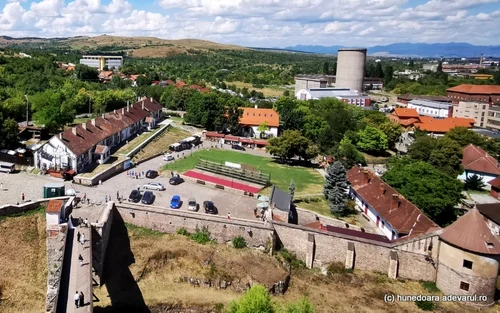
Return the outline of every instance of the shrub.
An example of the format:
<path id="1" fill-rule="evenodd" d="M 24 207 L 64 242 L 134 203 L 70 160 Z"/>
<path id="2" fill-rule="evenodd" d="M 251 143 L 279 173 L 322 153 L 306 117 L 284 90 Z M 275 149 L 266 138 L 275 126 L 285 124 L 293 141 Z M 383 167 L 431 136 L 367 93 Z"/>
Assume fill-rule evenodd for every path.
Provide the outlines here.
<path id="1" fill-rule="evenodd" d="M 435 303 L 431 301 L 415 301 L 415 303 L 417 306 L 419 308 L 424 311 L 433 311 L 435 307 Z"/>
<path id="2" fill-rule="evenodd" d="M 280 258 L 291 266 L 291 268 L 296 269 L 304 268 L 306 267 L 305 262 L 301 261 L 297 257 L 293 252 L 289 252 L 289 251 L 285 249 L 281 249 L 278 253 L 278 259 L 280 259 Z"/>
<path id="3" fill-rule="evenodd" d="M 245 239 L 241 236 L 236 236 L 238 237 L 234 237 L 232 240 L 233 247 L 237 249 L 241 249 L 247 247 L 247 244 Z"/>
<path id="4" fill-rule="evenodd" d="M 353 269 L 352 268 L 346 269 L 344 264 L 341 262 L 333 262 L 328 266 L 327 271 L 329 275 L 336 274 L 341 274 L 352 273 L 353 271 Z"/>
<path id="5" fill-rule="evenodd" d="M 180 235 L 186 236 L 190 236 L 189 235 L 188 231 L 184 228 L 182 227 L 183 228 L 179 228 L 176 233 Z"/>
<path id="6" fill-rule="evenodd" d="M 204 227 L 200 230 L 201 229 L 196 229 L 196 232 L 192 234 L 189 235 L 189 238 L 196 242 L 200 244 L 205 244 L 212 241 L 211 236 L 210 238 L 210 233 L 206 227 Z"/>
<path id="7" fill-rule="evenodd" d="M 420 280 L 420 285 L 427 291 L 433 293 L 441 292 L 440 291 L 438 287 L 437 287 L 435 282 L 421 281 Z"/>

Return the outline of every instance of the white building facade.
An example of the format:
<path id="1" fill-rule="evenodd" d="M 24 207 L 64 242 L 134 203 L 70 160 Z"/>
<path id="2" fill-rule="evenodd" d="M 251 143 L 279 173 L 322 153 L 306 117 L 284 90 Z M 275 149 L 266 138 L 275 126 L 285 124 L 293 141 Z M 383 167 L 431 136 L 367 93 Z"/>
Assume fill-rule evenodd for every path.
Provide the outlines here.
<path id="1" fill-rule="evenodd" d="M 90 67 L 96 68 L 99 70 L 103 70 L 106 66 L 109 70 L 116 69 L 120 69 L 123 65 L 123 57 L 119 56 L 112 56 L 92 55 L 84 55 L 80 60 L 80 64 L 86 65 Z"/>
<path id="2" fill-rule="evenodd" d="M 427 116 L 442 118 L 453 117 L 453 105 L 445 103 L 433 101 L 416 99 L 408 102 L 407 108 L 411 109 L 415 109 L 420 115 Z"/>
<path id="3" fill-rule="evenodd" d="M 296 99 L 301 100 L 318 100 L 324 98 L 335 98 L 352 105 L 361 106 L 370 106 L 371 102 L 370 97 L 365 94 L 361 94 L 357 91 L 343 88 L 320 88 L 316 89 L 303 89 L 299 90 L 296 94 Z"/>

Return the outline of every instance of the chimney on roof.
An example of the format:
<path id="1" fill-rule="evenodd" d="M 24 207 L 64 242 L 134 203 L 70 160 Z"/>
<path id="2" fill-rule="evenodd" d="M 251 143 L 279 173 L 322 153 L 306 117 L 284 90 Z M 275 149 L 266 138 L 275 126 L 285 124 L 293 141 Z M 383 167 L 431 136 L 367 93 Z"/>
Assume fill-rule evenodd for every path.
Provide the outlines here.
<path id="1" fill-rule="evenodd" d="M 140 97 L 138 95 L 137 101 L 140 101 Z"/>
<path id="2" fill-rule="evenodd" d="M 150 101 L 153 102 L 153 97 L 150 97 Z"/>
<path id="3" fill-rule="evenodd" d="M 256 103 L 254 106 L 255 109 L 258 109 L 258 105 Z"/>
<path id="4" fill-rule="evenodd" d="M 63 139 L 63 135 L 62 131 L 59 135 L 59 139 L 62 140 Z"/>
<path id="5" fill-rule="evenodd" d="M 76 137 L 77 133 L 77 128 L 76 127 L 72 127 L 72 132 Z"/>
<path id="6" fill-rule="evenodd" d="M 105 119 L 105 113 L 103 113 L 102 116 L 103 119 Z"/>
<path id="7" fill-rule="evenodd" d="M 144 110 L 145 109 L 144 100 L 142 100 L 142 110 Z"/>
<path id="8" fill-rule="evenodd" d="M 128 100 L 127 102 L 127 112 L 129 112 L 130 111 L 129 102 Z"/>
<path id="9" fill-rule="evenodd" d="M 112 112 L 114 112 L 115 115 L 116 113 L 116 109 Z"/>
<path id="10" fill-rule="evenodd" d="M 123 116 L 125 114 L 125 110 L 126 109 L 122 108 L 121 113 Z"/>
<path id="11" fill-rule="evenodd" d="M 91 123 L 95 128 L 96 124 L 96 119 L 91 119 Z"/>
<path id="12" fill-rule="evenodd" d="M 386 191 L 385 185 L 384 183 L 380 183 L 380 185 L 379 185 L 381 192 L 382 190 L 383 195 L 385 195 Z"/>
<path id="13" fill-rule="evenodd" d="M 82 124 L 82 128 L 85 130 L 87 130 L 86 122 L 83 122 Z"/>
<path id="14" fill-rule="evenodd" d="M 392 194 L 392 197 L 391 210 L 397 208 L 399 208 L 401 204 L 401 202 L 399 194 Z"/>

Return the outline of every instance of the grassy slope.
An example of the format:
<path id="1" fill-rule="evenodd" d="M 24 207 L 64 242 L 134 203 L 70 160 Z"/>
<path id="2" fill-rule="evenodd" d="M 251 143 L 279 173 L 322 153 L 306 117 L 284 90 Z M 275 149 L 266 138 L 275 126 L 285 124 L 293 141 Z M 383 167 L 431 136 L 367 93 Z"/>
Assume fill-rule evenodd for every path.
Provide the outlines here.
<path id="1" fill-rule="evenodd" d="M 0 219 L 0 312 L 21 312 L 26 313 L 37 312 L 43 312 L 45 305 L 46 283 L 46 277 L 47 273 L 46 264 L 45 221 L 45 217 L 41 210 L 19 217 L 10 217 Z"/>
<path id="2" fill-rule="evenodd" d="M 242 295 L 231 290 L 217 290 L 213 288 L 194 287 L 184 283 L 177 283 L 173 281 L 185 275 L 201 278 L 208 273 L 210 267 L 206 261 L 211 258 L 215 265 L 216 270 L 240 277 L 250 276 L 255 282 L 272 281 L 278 277 L 275 273 L 283 271 L 277 263 L 276 258 L 253 250 L 237 250 L 225 245 L 200 245 L 180 235 L 168 235 L 128 225 L 131 245 L 136 263 L 130 266 L 133 276 L 137 279 L 145 267 L 150 271 L 140 279 L 138 283 L 147 305 L 152 307 L 167 303 L 184 307 L 213 309 L 217 304 L 226 304 Z M 436 294 L 432 288 L 422 286 L 419 282 L 409 281 L 393 281 L 388 279 L 386 275 L 357 271 L 353 274 L 340 271 L 325 277 L 316 270 L 299 269 L 293 271 L 290 287 L 284 297 L 272 297 L 273 301 L 280 303 L 295 302 L 305 297 L 314 304 L 316 313 L 353 313 L 364 312 L 373 313 L 398 312 L 413 313 L 421 312 L 413 302 L 405 303 L 384 303 L 384 295 L 388 293 L 410 295 L 427 294 Z M 433 312 L 449 313 L 478 312 L 472 308 L 452 303 L 439 303 Z M 110 305 L 105 287 L 95 290 L 98 297 L 102 300 L 98 305 L 103 306 Z M 487 313 L 500 312 L 500 306 L 481 311 Z"/>
<path id="3" fill-rule="evenodd" d="M 166 169 L 181 172 L 193 169 L 200 158 L 213 161 L 228 161 L 236 163 L 252 165 L 263 172 L 271 175 L 271 182 L 284 190 L 288 190 L 291 179 L 294 179 L 296 187 L 296 195 L 307 194 L 321 193 L 323 188 L 324 180 L 315 170 L 302 167 L 277 164 L 270 158 L 256 156 L 232 151 L 211 149 L 212 150 L 204 150 L 194 153 L 193 155 L 180 160 L 166 166 Z"/>

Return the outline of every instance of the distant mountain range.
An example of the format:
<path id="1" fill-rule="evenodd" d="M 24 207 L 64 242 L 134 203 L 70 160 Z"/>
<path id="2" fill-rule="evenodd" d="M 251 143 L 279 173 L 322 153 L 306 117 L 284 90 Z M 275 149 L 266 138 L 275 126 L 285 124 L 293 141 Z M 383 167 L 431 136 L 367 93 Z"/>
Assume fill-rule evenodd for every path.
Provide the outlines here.
<path id="1" fill-rule="evenodd" d="M 436 43 L 432 44 L 420 43 L 397 43 L 386 45 L 380 45 L 372 47 L 367 47 L 369 55 L 380 56 L 398 56 L 421 57 L 478 57 L 482 54 L 486 57 L 500 57 L 500 45 L 494 46 L 478 46 L 466 43 Z M 337 54 L 339 48 L 346 48 L 343 46 L 331 46 L 309 45 L 299 45 L 283 48 L 286 50 L 298 51 L 323 54 Z"/>

